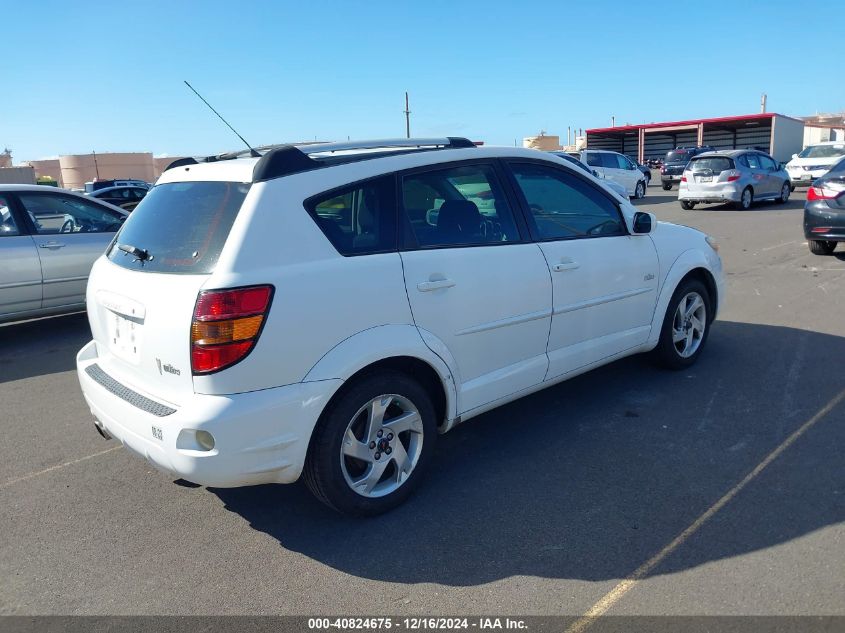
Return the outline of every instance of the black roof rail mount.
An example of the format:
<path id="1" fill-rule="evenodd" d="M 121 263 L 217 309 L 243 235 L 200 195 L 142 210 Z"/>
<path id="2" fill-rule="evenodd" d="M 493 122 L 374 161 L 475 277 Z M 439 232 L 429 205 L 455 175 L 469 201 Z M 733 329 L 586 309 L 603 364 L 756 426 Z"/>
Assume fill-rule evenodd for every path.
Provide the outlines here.
<path id="1" fill-rule="evenodd" d="M 451 149 L 476 148 L 471 140 L 461 137 L 446 137 L 444 138 L 396 139 L 335 143 L 318 143 L 303 145 L 284 145 L 270 148 L 256 163 L 253 173 L 253 182 L 261 182 L 293 174 L 333 165 L 378 158 L 393 154 L 398 151 L 404 153 Z M 338 152 L 353 152 L 357 150 L 366 150 L 365 152 L 336 154 Z M 311 154 L 321 154 L 321 158 L 312 158 Z"/>

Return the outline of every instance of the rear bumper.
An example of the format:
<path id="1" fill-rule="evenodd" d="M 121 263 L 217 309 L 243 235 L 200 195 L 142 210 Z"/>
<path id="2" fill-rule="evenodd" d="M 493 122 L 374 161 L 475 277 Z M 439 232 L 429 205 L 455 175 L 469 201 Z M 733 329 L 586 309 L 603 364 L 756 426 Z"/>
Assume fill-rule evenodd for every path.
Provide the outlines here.
<path id="1" fill-rule="evenodd" d="M 683 174 L 661 174 L 661 182 L 664 184 L 678 183 L 681 179 Z"/>
<path id="2" fill-rule="evenodd" d="M 690 187 L 687 183 L 681 183 L 679 190 L 678 199 L 690 202 L 701 203 L 713 203 L 738 202 L 741 197 L 741 190 L 732 184 L 718 185 L 705 189 L 699 186 Z"/>
<path id="3" fill-rule="evenodd" d="M 845 241 L 845 209 L 841 210 L 831 207 L 823 200 L 806 203 L 804 213 L 804 234 L 806 239 L 820 241 L 833 241 L 840 242 Z M 813 229 L 822 229 L 829 229 L 822 232 L 813 232 Z"/>
<path id="4" fill-rule="evenodd" d="M 290 483 L 297 480 L 302 470 L 312 431 L 323 408 L 342 381 L 336 380 L 302 383 L 258 391 L 224 396 L 192 394 L 181 404 L 164 403 L 130 385 L 120 385 L 133 391 L 133 397 L 115 393 L 118 389 L 106 387 L 86 370 L 98 363 L 96 343 L 92 340 L 77 354 L 77 372 L 84 397 L 93 415 L 111 436 L 161 470 L 201 485 L 216 487 L 233 487 L 266 483 Z M 198 430 L 210 432 L 214 439 L 214 449 L 204 450 L 195 439 Z M 149 406 L 150 401 L 159 403 L 160 407 Z"/>

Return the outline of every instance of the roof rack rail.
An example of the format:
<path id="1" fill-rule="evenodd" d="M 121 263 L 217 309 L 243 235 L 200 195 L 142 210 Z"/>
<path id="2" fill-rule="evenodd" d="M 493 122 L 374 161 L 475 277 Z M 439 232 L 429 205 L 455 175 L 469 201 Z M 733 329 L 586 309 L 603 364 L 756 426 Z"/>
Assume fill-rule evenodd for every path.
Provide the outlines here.
<path id="1" fill-rule="evenodd" d="M 411 152 L 447 149 L 470 148 L 476 147 L 474 143 L 468 139 L 460 137 L 395 139 L 352 142 L 328 143 L 320 143 L 301 145 L 284 145 L 269 149 L 256 164 L 253 174 L 253 182 L 260 182 L 335 164 L 378 158 L 388 155 L 395 150 Z M 377 150 L 366 153 L 330 156 L 340 152 L 353 152 L 357 150 Z M 321 159 L 311 158 L 318 153 L 331 155 Z"/>

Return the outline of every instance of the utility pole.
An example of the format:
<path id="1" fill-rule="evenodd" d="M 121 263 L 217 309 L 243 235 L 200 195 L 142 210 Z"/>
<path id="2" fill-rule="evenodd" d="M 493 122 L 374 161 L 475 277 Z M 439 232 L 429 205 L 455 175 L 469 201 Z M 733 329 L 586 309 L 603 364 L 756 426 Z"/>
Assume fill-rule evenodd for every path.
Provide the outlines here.
<path id="1" fill-rule="evenodd" d="M 92 149 L 93 161 L 94 159 L 96 177 L 99 181 L 99 174 L 97 161 L 96 156 L 96 152 Z"/>
<path id="2" fill-rule="evenodd" d="M 406 120 L 406 138 L 410 138 L 410 121 L 409 117 L 410 113 L 409 106 L 409 96 L 407 90 L 405 93 L 405 108 L 404 112 Z"/>

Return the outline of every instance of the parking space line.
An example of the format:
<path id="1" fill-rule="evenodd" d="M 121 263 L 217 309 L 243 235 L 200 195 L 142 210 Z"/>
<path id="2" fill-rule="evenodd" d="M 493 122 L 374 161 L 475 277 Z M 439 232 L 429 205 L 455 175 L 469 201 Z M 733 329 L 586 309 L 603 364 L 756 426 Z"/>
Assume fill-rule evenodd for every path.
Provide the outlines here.
<path id="1" fill-rule="evenodd" d="M 777 248 L 790 245 L 795 243 L 795 240 L 791 240 L 793 241 L 790 241 L 774 245 L 762 248 L 760 250 L 764 252 L 767 251 Z"/>
<path id="2" fill-rule="evenodd" d="M 102 451 L 80 458 L 50 467 L 46 469 L 8 480 L 0 485 L 0 490 L 4 489 L 17 483 L 34 478 L 41 475 L 75 464 L 109 453 L 122 447 L 119 443 L 118 445 Z"/>
<path id="3" fill-rule="evenodd" d="M 756 467 L 661 550 L 619 583 L 599 600 L 579 619 L 566 629 L 566 633 L 581 633 L 594 623 L 598 617 L 603 615 L 628 592 L 632 589 L 665 559 L 700 529 L 702 525 L 726 505 L 803 434 L 836 407 L 845 397 L 845 389 L 843 389 L 819 411 L 804 423 L 776 448 L 763 459 Z"/>

